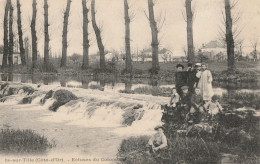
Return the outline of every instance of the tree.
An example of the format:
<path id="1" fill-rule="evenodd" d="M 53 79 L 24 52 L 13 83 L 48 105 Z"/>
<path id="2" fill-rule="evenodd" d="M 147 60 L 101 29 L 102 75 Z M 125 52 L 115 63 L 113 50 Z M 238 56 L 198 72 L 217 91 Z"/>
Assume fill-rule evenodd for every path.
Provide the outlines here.
<path id="1" fill-rule="evenodd" d="M 33 12 L 31 24 L 31 28 L 32 42 L 32 68 L 33 70 L 36 66 L 37 58 L 38 49 L 37 51 L 37 42 L 36 27 L 36 21 L 37 7 L 36 9 L 37 5 L 36 0 L 33 0 L 33 5 L 32 3 L 33 11 Z"/>
<path id="2" fill-rule="evenodd" d="M 125 18 L 124 16 L 125 22 L 125 50 L 126 54 L 125 67 L 126 73 L 131 73 L 132 71 L 132 64 L 131 53 L 130 36 L 130 23 L 131 21 L 129 15 L 129 11 L 128 13 L 129 8 L 128 1 L 126 0 L 124 0 L 124 12 Z"/>
<path id="3" fill-rule="evenodd" d="M 25 57 L 27 62 L 28 62 L 29 56 L 29 38 L 27 37 L 26 36 L 24 40 L 25 48 Z"/>
<path id="4" fill-rule="evenodd" d="M 159 31 L 157 27 L 157 22 L 155 21 L 154 12 L 154 4 L 153 0 L 148 0 L 149 17 L 150 27 L 151 28 L 152 40 L 151 47 L 152 45 L 152 74 L 158 74 L 160 67 L 159 67 L 158 50 L 159 46 L 158 35 Z"/>
<path id="5" fill-rule="evenodd" d="M 46 70 L 48 70 L 49 62 L 49 42 L 50 40 L 49 35 L 49 31 L 48 27 L 49 29 L 48 14 L 48 0 L 44 0 L 44 32 L 45 36 L 44 49 L 44 66 Z"/>
<path id="6" fill-rule="evenodd" d="M 9 20 L 9 49 L 8 62 L 10 67 L 14 66 L 13 65 L 13 54 L 14 42 L 13 27 L 13 10 L 14 10 L 11 2 L 10 1 L 10 5 Z"/>
<path id="7" fill-rule="evenodd" d="M 187 35 L 188 51 L 188 62 L 193 63 L 195 62 L 194 50 L 193 35 L 193 14 L 191 4 L 192 0 L 186 0 L 185 4 L 186 10 L 186 16 L 187 20 L 186 18 L 187 26 Z"/>
<path id="8" fill-rule="evenodd" d="M 227 47 L 228 65 L 228 69 L 229 71 L 233 71 L 235 68 L 235 61 L 234 44 L 234 40 L 233 36 L 232 25 L 233 21 L 232 20 L 231 9 L 230 0 L 224 0 L 225 2 L 225 6 L 226 22 L 226 43 Z"/>
<path id="9" fill-rule="evenodd" d="M 89 66 L 89 48 L 90 46 L 88 36 L 88 24 L 89 22 L 88 17 L 88 13 L 89 11 L 86 4 L 86 0 L 82 0 L 83 16 L 83 60 L 82 69 L 87 69 Z"/>
<path id="10" fill-rule="evenodd" d="M 5 9 L 4 20 L 4 49 L 3 53 L 2 68 L 6 67 L 7 65 L 7 60 L 9 51 L 7 50 L 9 50 L 8 46 L 9 48 L 8 33 L 8 16 L 11 0 L 7 0 L 6 3 Z"/>
<path id="11" fill-rule="evenodd" d="M 22 65 L 26 65 L 25 52 L 23 40 L 22 22 L 21 21 L 21 7 L 20 0 L 17 0 L 17 20 L 18 30 L 19 40 L 20 54 Z"/>
<path id="12" fill-rule="evenodd" d="M 95 14 L 96 14 L 95 7 L 95 0 L 92 0 L 91 3 L 91 9 L 92 21 L 92 25 L 95 32 L 97 42 L 99 50 L 100 56 L 100 68 L 101 70 L 105 70 L 105 54 L 104 47 L 101 36 L 101 31 L 99 27 L 97 26 Z"/>
<path id="13" fill-rule="evenodd" d="M 62 40 L 62 56 L 61 63 L 60 67 L 66 67 L 67 55 L 67 49 L 68 45 L 67 40 L 68 26 L 69 16 L 70 12 L 71 0 L 67 0 L 67 4 L 66 9 L 64 13 L 63 31 Z"/>
<path id="14" fill-rule="evenodd" d="M 203 62 L 205 62 L 209 60 L 208 56 L 204 55 L 202 51 L 201 50 L 200 48 L 198 51 L 198 57 L 197 55 L 198 60 L 202 63 Z"/>
<path id="15" fill-rule="evenodd" d="M 257 61 L 258 54 L 257 51 L 258 41 L 258 37 L 254 38 L 256 39 L 251 40 L 251 45 L 253 49 L 253 52 L 251 53 L 254 61 Z"/>

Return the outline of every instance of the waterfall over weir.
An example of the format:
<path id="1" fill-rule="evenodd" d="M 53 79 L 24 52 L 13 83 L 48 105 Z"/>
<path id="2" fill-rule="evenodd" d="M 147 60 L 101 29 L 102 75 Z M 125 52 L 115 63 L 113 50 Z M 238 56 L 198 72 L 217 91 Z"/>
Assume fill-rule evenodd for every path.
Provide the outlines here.
<path id="1" fill-rule="evenodd" d="M 10 105 L 20 104 L 21 110 L 48 110 L 50 111 L 45 116 L 39 118 L 39 122 L 52 122 L 91 128 L 106 127 L 113 127 L 115 128 L 114 132 L 118 134 L 127 135 L 139 135 L 151 133 L 156 125 L 161 124 L 162 109 L 160 105 L 168 102 L 168 98 L 143 95 L 135 95 L 111 92 L 104 92 L 96 90 L 73 88 L 63 88 L 55 86 L 38 86 L 31 84 L 9 84 L 7 85 L 2 83 L 0 93 L 2 98 L 1 99 L 0 107 L 1 109 L 1 104 Z M 55 93 L 60 90 L 69 92 L 77 97 L 77 99 L 73 99 L 63 104 L 56 102 L 60 101 L 59 98 L 55 97 Z M 55 103 L 59 105 L 56 112 L 50 110 L 51 108 Z M 49 94 L 51 90 L 54 94 Z M 64 99 L 62 96 L 60 99 Z"/>

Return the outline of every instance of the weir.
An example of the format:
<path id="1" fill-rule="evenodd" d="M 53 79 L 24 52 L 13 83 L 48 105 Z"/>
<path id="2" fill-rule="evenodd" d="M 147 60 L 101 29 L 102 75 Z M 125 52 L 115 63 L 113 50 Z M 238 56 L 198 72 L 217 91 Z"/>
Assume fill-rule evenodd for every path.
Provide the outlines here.
<path id="1" fill-rule="evenodd" d="M 57 112 L 49 111 L 47 115 L 38 120 L 42 122 L 50 122 L 63 123 L 69 125 L 75 125 L 88 128 L 107 127 L 115 127 L 114 132 L 118 134 L 131 135 L 136 135 L 149 134 L 153 132 L 153 128 L 158 124 L 162 124 L 161 120 L 162 114 L 161 105 L 168 102 L 168 98 L 150 96 L 146 95 L 130 95 L 119 93 L 104 92 L 90 89 L 68 88 L 65 89 L 61 87 L 51 86 L 38 86 L 31 84 L 11 84 L 1 83 L 1 89 L 0 93 L 2 98 L 0 100 L 4 105 L 27 104 L 32 104 L 25 107 L 31 110 L 37 110 L 36 108 L 44 110 L 50 110 L 54 104 L 61 100 L 55 96 L 55 93 L 65 91 L 76 97 L 58 107 Z M 47 95 L 52 90 L 54 94 Z M 67 97 L 61 94 L 62 98 Z M 28 88 L 30 88 L 30 92 L 28 92 Z"/>

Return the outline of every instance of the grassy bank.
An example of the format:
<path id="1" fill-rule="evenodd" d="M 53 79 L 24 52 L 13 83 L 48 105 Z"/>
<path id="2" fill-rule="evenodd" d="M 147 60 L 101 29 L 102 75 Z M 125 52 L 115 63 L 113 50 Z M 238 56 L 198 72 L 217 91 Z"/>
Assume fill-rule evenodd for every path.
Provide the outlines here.
<path id="1" fill-rule="evenodd" d="M 107 74 L 116 73 L 123 77 L 130 77 L 130 75 L 123 73 L 125 67 L 123 63 L 107 63 L 107 68 L 105 72 L 100 70 L 97 63 L 92 63 L 88 70 L 81 70 L 81 62 L 68 62 L 67 67 L 63 69 L 59 69 L 59 59 L 53 60 L 48 69 L 44 68 L 43 62 L 42 60 L 38 61 L 36 69 L 34 70 L 31 69 L 31 63 L 27 66 L 15 65 L 11 72 L 16 73 L 28 74 L 35 73 L 49 74 L 68 75 L 99 75 L 103 72 L 107 75 Z M 247 81 L 251 81 L 260 76 L 259 62 L 254 62 L 240 61 L 236 63 L 237 73 L 228 75 L 223 71 L 227 70 L 227 62 L 208 62 L 208 67 L 212 72 L 215 79 L 220 80 L 228 80 Z M 158 76 L 153 78 L 168 80 L 172 80 L 176 71 L 177 62 L 170 63 L 160 63 L 160 70 Z M 133 72 L 131 76 L 135 78 L 149 78 L 150 76 L 149 71 L 152 65 L 150 62 L 141 63 L 139 62 L 137 63 L 133 63 Z M 1 72 L 10 72 L 10 69 L 2 69 Z M 186 68 L 188 63 L 182 63 Z"/>
<path id="2" fill-rule="evenodd" d="M 222 106 L 226 105 L 222 103 L 229 103 L 230 108 L 225 109 L 223 112 L 218 114 L 211 119 L 205 121 L 197 126 L 186 123 L 181 123 L 184 121 L 175 121 L 181 118 L 176 113 L 170 117 L 174 117 L 175 122 L 165 122 L 165 131 L 168 141 L 168 148 L 156 154 L 145 154 L 145 147 L 150 136 L 135 137 L 129 138 L 123 141 L 118 152 L 118 156 L 122 163 L 130 164 L 139 163 L 166 163 L 194 163 L 196 164 L 219 163 L 223 160 L 228 160 L 225 162 L 254 164 L 260 162 L 260 137 L 259 139 L 260 131 L 260 118 L 254 115 L 254 112 L 249 110 L 241 111 L 232 110 L 237 108 L 236 104 L 233 100 L 244 102 L 245 101 L 253 101 L 250 103 L 255 103 L 259 102 L 259 95 L 249 94 L 239 92 L 226 95 L 224 94 L 221 100 Z M 179 131 L 184 129 L 184 133 Z M 249 102 L 246 106 L 250 106 Z"/>
<path id="3" fill-rule="evenodd" d="M 34 155 L 41 154 L 46 154 L 50 148 L 54 147 L 56 143 L 50 143 L 44 136 L 40 136 L 40 135 L 31 130 L 20 130 L 2 129 L 0 132 L 0 154 L 14 154 L 27 155 L 25 154 L 31 155 L 36 154 Z"/>

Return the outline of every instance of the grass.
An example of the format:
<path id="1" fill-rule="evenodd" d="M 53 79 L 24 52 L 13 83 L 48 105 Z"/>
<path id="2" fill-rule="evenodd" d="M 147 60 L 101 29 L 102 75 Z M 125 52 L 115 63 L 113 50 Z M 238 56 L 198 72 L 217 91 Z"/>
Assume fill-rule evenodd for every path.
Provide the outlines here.
<path id="1" fill-rule="evenodd" d="M 91 73 L 89 72 L 96 73 L 94 72 L 99 73 L 100 71 L 98 67 L 98 63 L 94 62 L 90 64 L 90 68 L 89 71 L 83 70 L 81 69 L 82 61 L 74 62 L 69 59 L 68 58 L 67 66 L 64 70 L 59 68 L 60 64 L 60 58 L 53 58 L 51 59 L 50 60 L 50 67 L 49 65 L 48 70 L 44 69 L 43 59 L 39 59 L 39 60 L 36 65 L 35 73 L 42 72 L 49 72 L 65 74 Z M 259 74 L 260 72 L 258 66 L 259 62 L 238 61 L 237 63 L 236 61 L 236 67 L 239 71 L 247 73 L 252 72 L 250 73 L 255 73 Z M 178 62 L 172 62 L 170 63 L 160 63 L 160 69 L 159 74 L 163 75 L 161 76 L 172 75 L 176 70 L 175 66 L 179 63 L 183 64 L 186 68 L 187 67 L 187 63 Z M 139 62 L 134 62 L 133 65 L 133 74 L 138 75 L 150 74 L 149 73 L 150 68 L 151 70 L 152 63 L 150 62 L 141 63 Z M 214 72 L 219 73 L 224 71 L 227 70 L 227 61 L 221 62 L 210 61 L 207 63 L 209 69 Z M 108 72 L 124 72 L 125 67 L 124 63 L 117 62 L 115 63 L 108 62 L 107 64 L 107 68 Z M 31 67 L 32 63 L 28 63 L 28 65 L 27 66 L 15 65 L 13 71 L 15 73 L 32 73 Z M 9 72 L 6 70 L 2 70 L 2 72 Z"/>
<path id="2" fill-rule="evenodd" d="M 40 135 L 31 130 L 20 130 L 2 129 L 0 135 L 0 153 L 3 154 L 23 154 L 21 155 L 28 154 L 30 155 L 35 154 L 46 154 L 50 148 L 54 147 L 56 143 L 50 143 L 44 136 L 40 136 Z"/>
<path id="3" fill-rule="evenodd" d="M 259 110 L 260 108 L 260 95 L 256 93 L 238 92 L 227 92 L 229 93 L 224 93 L 220 100 L 222 103 L 223 104 L 229 104 L 233 108 L 250 107 L 255 108 L 253 109 Z"/>
<path id="4" fill-rule="evenodd" d="M 145 148 L 149 138 L 148 136 L 142 136 L 140 137 L 132 137 L 128 139 L 123 140 L 118 152 L 118 156 L 122 163 L 131 164 L 140 163 L 147 163 L 151 164 L 162 163 L 194 163 L 200 164 L 215 163 L 219 162 L 221 158 L 220 149 L 218 143 L 210 142 L 205 143 L 202 139 L 194 138 L 179 138 L 179 137 L 169 140 L 167 150 L 163 151 L 158 156 L 150 155 L 145 154 Z"/>
<path id="5" fill-rule="evenodd" d="M 163 151 L 156 155 L 147 155 L 145 152 L 145 145 L 147 144 L 149 137 L 147 136 L 129 138 L 123 141 L 118 151 L 118 156 L 122 163 L 132 164 L 137 163 L 192 163 L 220 163 L 224 154 L 231 154 L 233 157 L 232 162 L 237 163 L 259 163 L 260 157 L 260 118 L 254 115 L 254 111 L 249 110 L 243 111 L 234 111 L 236 102 L 228 102 L 233 99 L 237 101 L 259 102 L 259 95 L 240 93 L 242 92 L 237 92 L 223 96 L 221 100 L 229 103 L 231 107 L 225 110 L 206 122 L 212 128 L 212 132 L 205 130 L 198 129 L 189 125 L 180 120 L 181 118 L 177 116 L 178 110 L 172 117 L 176 116 L 177 120 L 165 122 L 165 131 L 168 141 L 168 146 L 167 150 Z M 185 135 L 177 133 L 177 130 L 182 130 L 187 129 L 191 127 L 193 128 Z"/>

